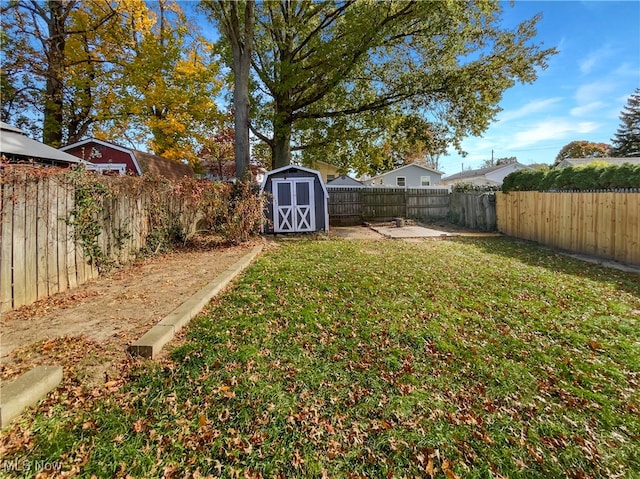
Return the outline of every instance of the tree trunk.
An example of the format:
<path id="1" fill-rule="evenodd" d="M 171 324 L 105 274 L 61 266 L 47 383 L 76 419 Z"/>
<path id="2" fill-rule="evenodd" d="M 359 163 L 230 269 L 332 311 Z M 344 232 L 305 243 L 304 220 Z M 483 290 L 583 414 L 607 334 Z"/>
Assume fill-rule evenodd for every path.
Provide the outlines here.
<path id="1" fill-rule="evenodd" d="M 234 95 L 233 99 L 234 109 L 235 142 L 236 178 L 243 180 L 248 178 L 250 174 L 249 166 L 250 162 L 249 121 L 249 95 L 248 88 L 250 61 L 250 57 L 242 52 L 234 52 Z"/>
<path id="2" fill-rule="evenodd" d="M 65 35 L 65 26 L 66 16 L 63 3 L 56 0 L 49 0 L 46 5 L 50 15 L 47 20 L 48 32 L 48 64 L 46 82 L 46 96 L 44 104 L 43 142 L 54 147 L 61 146 L 63 138 L 62 126 L 63 122 L 63 90 Z"/>
<path id="3" fill-rule="evenodd" d="M 281 123 L 274 128 L 274 146 L 272 152 L 273 156 L 272 163 L 274 169 L 289 165 L 291 162 L 291 145 L 290 147 L 292 128 L 290 123 Z"/>
<path id="4" fill-rule="evenodd" d="M 253 44 L 255 5 L 255 0 L 247 0 L 244 10 L 244 20 L 241 25 L 236 4 L 232 2 L 230 6 L 230 14 L 227 18 L 226 30 L 232 45 L 234 77 L 234 94 L 233 98 L 234 108 L 235 143 L 236 177 L 241 180 L 251 179 L 250 166 L 249 119 L 249 77 Z M 225 10 L 223 5 L 223 16 Z"/>

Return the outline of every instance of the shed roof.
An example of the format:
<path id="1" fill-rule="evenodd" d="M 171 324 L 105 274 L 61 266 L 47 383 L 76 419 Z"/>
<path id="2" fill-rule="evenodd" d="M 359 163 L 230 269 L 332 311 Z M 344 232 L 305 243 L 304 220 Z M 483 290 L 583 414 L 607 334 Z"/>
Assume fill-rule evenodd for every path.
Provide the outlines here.
<path id="1" fill-rule="evenodd" d="M 36 161 L 43 161 L 67 165 L 71 164 L 88 163 L 74 156 L 49 146 L 33 139 L 29 138 L 25 132 L 4 122 L 0 122 L 0 153 L 7 157 L 18 157 L 25 160 L 32 159 Z"/>
<path id="2" fill-rule="evenodd" d="M 327 197 L 329 196 L 328 191 L 325 185 L 321 175 L 319 171 L 315 170 L 305 167 L 297 165 L 285 165 L 285 166 L 269 171 L 266 173 L 261 185 L 260 190 L 261 194 L 263 192 L 266 184 L 269 180 L 271 176 L 274 176 L 285 172 L 289 170 L 297 170 L 305 172 L 311 175 L 316 176 L 323 191 L 323 194 Z"/>

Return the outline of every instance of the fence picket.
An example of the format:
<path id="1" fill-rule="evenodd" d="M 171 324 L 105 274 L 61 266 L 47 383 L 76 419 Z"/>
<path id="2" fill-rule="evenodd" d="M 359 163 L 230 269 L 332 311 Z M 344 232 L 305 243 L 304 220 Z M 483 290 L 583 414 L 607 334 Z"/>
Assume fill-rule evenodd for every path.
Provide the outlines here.
<path id="1" fill-rule="evenodd" d="M 58 215 L 56 219 L 58 226 L 57 248 L 58 262 L 58 285 L 61 292 L 67 291 L 68 287 L 67 256 L 67 243 L 69 239 L 70 228 L 66 221 L 74 206 L 68 207 L 68 185 L 60 183 L 57 197 L 58 205 Z"/>
<path id="2" fill-rule="evenodd" d="M 37 300 L 48 297 L 47 272 L 47 241 L 48 219 L 48 198 L 49 182 L 45 180 L 37 182 L 37 193 L 36 206 L 37 210 L 36 231 L 37 279 L 36 277 Z"/>
<path id="3" fill-rule="evenodd" d="M 37 300 L 38 296 L 37 287 L 37 242 L 37 182 L 31 178 L 27 178 L 25 184 L 25 200 L 24 204 L 25 208 L 25 243 L 24 247 L 25 255 L 24 263 L 25 269 L 25 283 L 24 304 L 29 304 Z"/>
<path id="4" fill-rule="evenodd" d="M 0 290 L 0 312 L 11 310 L 13 305 L 12 270 L 12 255 L 13 223 L 14 182 L 0 183 Z"/>
<path id="5" fill-rule="evenodd" d="M 13 226 L 12 253 L 12 258 L 13 272 L 12 276 L 13 290 L 13 306 L 18 307 L 26 304 L 26 269 L 25 265 L 26 255 L 25 249 L 26 223 L 26 185 L 25 178 L 23 175 L 19 181 L 14 184 Z"/>
<path id="6" fill-rule="evenodd" d="M 60 183 L 59 178 L 51 177 L 47 179 L 49 184 L 48 197 L 49 212 L 48 217 L 48 229 L 46 249 L 47 251 L 47 277 L 48 295 L 50 296 L 60 291 L 58 280 L 58 257 L 57 253 L 58 243 L 58 203 L 57 199 L 60 187 Z"/>

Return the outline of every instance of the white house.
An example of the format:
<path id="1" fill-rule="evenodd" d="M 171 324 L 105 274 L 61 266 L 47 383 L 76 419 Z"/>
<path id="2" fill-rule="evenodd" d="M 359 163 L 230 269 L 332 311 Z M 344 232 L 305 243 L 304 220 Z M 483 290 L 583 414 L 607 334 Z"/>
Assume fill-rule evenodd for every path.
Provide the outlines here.
<path id="1" fill-rule="evenodd" d="M 483 168 L 470 170 L 465 170 L 459 173 L 447 176 L 442 179 L 442 183 L 446 185 L 465 184 L 469 184 L 481 186 L 485 185 L 498 186 L 502 184 L 505 177 L 512 172 L 523 169 L 533 169 L 530 167 L 517 162 Z"/>
<path id="2" fill-rule="evenodd" d="M 378 186 L 416 188 L 433 186 L 441 184 L 441 178 L 443 173 L 422 165 L 416 163 L 412 163 L 390 171 L 386 172 L 374 177 L 363 180 L 364 185 Z"/>

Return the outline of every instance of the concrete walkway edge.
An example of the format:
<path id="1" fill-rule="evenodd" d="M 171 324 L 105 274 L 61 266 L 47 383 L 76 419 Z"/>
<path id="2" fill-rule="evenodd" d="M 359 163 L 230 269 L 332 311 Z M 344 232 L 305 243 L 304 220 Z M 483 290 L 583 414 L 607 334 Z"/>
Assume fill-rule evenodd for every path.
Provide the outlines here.
<path id="1" fill-rule="evenodd" d="M 208 302 L 225 287 L 241 272 L 248 267 L 263 249 L 263 245 L 256 245 L 252 250 L 192 296 L 181 305 L 166 316 L 139 339 L 129 346 L 128 350 L 131 354 L 149 358 L 155 358 L 165 344 L 172 340 L 176 333 L 201 311 Z"/>
<path id="2" fill-rule="evenodd" d="M 63 376 L 63 371 L 61 366 L 38 366 L 25 373 L 14 380 L 0 387 L 0 428 L 5 427 L 17 417 L 28 407 L 35 405 L 47 394 L 59 385 Z"/>

